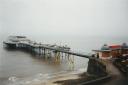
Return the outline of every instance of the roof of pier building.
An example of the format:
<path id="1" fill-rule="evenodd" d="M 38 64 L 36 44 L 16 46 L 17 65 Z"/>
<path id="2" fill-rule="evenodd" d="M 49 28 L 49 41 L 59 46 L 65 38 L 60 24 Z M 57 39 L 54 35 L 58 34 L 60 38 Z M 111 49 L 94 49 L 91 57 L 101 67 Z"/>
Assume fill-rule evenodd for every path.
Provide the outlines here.
<path id="1" fill-rule="evenodd" d="M 110 50 L 109 46 L 106 44 L 104 44 L 101 48 L 100 50 Z"/>
<path id="2" fill-rule="evenodd" d="M 122 46 L 123 49 L 128 49 L 128 47 L 127 43 L 123 43 Z"/>
<path id="3" fill-rule="evenodd" d="M 27 41 L 30 40 L 25 37 L 27 36 L 9 36 L 8 39 L 8 41 L 17 42 L 23 41 Z"/>

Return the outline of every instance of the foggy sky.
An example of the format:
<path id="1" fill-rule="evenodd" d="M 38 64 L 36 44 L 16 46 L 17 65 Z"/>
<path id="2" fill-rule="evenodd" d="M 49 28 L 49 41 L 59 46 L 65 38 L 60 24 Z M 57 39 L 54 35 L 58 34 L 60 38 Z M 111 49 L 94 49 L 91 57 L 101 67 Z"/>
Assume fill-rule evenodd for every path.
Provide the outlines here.
<path id="1" fill-rule="evenodd" d="M 53 35 L 67 35 L 88 36 L 127 36 L 128 34 L 128 0 L 0 0 L 0 33 L 3 34 L 23 34 L 27 35 L 31 34 L 36 35 L 36 34 Z"/>

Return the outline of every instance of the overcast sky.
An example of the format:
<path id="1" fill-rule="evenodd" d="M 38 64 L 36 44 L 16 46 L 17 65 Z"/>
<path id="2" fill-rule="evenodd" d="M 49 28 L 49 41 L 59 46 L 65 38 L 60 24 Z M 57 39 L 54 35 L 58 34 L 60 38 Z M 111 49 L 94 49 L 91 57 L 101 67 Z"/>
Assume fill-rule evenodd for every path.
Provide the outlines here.
<path id="1" fill-rule="evenodd" d="M 35 34 L 54 35 L 68 35 L 87 36 L 89 35 L 94 36 L 127 36 L 128 34 L 128 0 L 0 0 L 0 33 L 5 34 L 32 34 L 37 35 Z"/>

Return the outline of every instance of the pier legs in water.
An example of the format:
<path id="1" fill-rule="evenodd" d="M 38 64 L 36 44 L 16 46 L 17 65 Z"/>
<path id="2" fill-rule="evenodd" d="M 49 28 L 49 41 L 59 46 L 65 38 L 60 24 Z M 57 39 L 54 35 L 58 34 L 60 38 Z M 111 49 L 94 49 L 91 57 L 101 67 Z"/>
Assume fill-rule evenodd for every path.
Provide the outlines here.
<path id="1" fill-rule="evenodd" d="M 74 69 L 74 55 L 69 54 L 67 53 L 56 51 L 51 50 L 49 49 L 38 47 L 36 47 L 28 46 L 28 49 L 26 49 L 34 55 L 41 58 L 41 57 L 45 59 L 46 60 L 48 60 L 49 58 L 50 62 L 54 62 L 54 64 L 59 64 L 63 62 L 67 62 L 68 64 L 69 69 L 72 70 Z"/>
<path id="2" fill-rule="evenodd" d="M 89 59 L 88 65 L 87 72 L 89 75 L 98 76 L 103 76 L 107 74 L 106 70 L 106 66 L 101 62 L 99 60 L 93 59 Z"/>

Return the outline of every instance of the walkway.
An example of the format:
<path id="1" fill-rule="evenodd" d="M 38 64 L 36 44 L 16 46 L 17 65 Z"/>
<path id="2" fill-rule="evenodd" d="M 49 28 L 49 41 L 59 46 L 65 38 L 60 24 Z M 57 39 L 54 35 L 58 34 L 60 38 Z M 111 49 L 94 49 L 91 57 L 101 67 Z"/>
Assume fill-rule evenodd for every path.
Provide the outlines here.
<path id="1" fill-rule="evenodd" d="M 112 79 L 108 81 L 104 82 L 100 84 L 97 85 L 128 85 L 128 78 L 125 77 L 118 69 L 119 68 L 117 68 L 113 65 L 112 61 L 108 60 L 106 60 L 104 61 L 107 67 L 107 69 L 110 74 L 111 76 L 112 74 Z"/>

